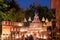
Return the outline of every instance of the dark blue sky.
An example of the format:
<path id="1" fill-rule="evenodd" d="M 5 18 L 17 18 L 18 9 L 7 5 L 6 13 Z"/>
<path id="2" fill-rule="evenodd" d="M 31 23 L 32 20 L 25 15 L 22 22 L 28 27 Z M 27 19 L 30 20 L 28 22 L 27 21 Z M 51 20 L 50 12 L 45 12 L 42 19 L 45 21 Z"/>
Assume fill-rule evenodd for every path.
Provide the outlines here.
<path id="1" fill-rule="evenodd" d="M 17 4 L 20 4 L 18 5 L 22 8 L 28 8 L 30 6 L 28 5 L 34 4 L 32 3 L 37 1 L 33 0 L 16 0 Z M 48 6 L 46 7 L 50 8 L 50 0 L 38 0 L 38 1 L 41 6 Z"/>

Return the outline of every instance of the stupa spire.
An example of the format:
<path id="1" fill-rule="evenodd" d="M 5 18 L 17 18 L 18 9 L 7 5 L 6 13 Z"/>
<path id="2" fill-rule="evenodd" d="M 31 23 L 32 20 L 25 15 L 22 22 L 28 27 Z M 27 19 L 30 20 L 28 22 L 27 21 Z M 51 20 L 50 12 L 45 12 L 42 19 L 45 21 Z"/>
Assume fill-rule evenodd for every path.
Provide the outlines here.
<path id="1" fill-rule="evenodd" d="M 35 5 L 36 10 L 35 8 L 35 14 L 34 18 L 32 22 L 37 23 L 39 23 L 40 22 L 37 9 L 38 5 L 38 0 L 36 0 Z"/>
<path id="2" fill-rule="evenodd" d="M 39 0 L 35 0 L 35 9 L 36 7 L 35 11 L 35 15 L 38 15 L 37 7 L 39 6 Z"/>
<path id="3" fill-rule="evenodd" d="M 35 0 L 35 7 L 37 8 L 39 5 L 39 0 Z"/>

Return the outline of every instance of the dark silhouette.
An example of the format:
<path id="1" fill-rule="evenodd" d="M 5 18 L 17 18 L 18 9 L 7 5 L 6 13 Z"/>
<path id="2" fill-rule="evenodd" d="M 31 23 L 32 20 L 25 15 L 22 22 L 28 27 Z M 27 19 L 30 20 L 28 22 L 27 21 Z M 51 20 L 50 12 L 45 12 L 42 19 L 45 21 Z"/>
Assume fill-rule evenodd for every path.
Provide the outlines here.
<path id="1" fill-rule="evenodd" d="M 29 37 L 29 40 L 33 40 L 33 36 L 31 34 Z"/>
<path id="2" fill-rule="evenodd" d="M 28 35 L 26 35 L 27 37 L 24 39 L 27 40 L 29 39 Z"/>

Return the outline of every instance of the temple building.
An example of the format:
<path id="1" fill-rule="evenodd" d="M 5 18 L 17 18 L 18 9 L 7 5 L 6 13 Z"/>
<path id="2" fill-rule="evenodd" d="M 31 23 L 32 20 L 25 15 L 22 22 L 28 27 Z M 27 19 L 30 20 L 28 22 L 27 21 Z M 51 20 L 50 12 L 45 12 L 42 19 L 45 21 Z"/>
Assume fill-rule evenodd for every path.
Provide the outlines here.
<path id="1" fill-rule="evenodd" d="M 48 19 L 45 20 L 45 18 L 43 16 L 42 21 L 39 20 L 38 12 L 35 12 L 35 15 L 33 20 L 31 20 L 31 17 L 29 17 L 29 19 L 28 19 L 30 21 L 28 27 L 25 27 L 26 26 L 26 24 L 28 24 L 28 23 L 26 23 L 27 21 L 26 18 L 24 18 L 24 22 L 21 23 L 21 22 L 10 22 L 10 21 L 4 21 L 2 22 L 2 35 L 1 36 L 2 36 L 2 40 L 5 39 L 7 37 L 10 38 L 12 40 L 17 38 L 22 35 L 21 34 L 28 35 L 29 36 L 29 35 L 33 35 L 36 34 L 36 36 L 43 39 L 47 39 L 47 28 L 48 26 L 52 26 L 52 22 L 49 22 Z M 42 21 L 46 21 L 43 24 Z M 38 35 L 38 34 L 40 34 Z M 39 36 L 39 35 L 41 35 Z M 26 23 L 26 24 L 25 23 Z"/>
<path id="2" fill-rule="evenodd" d="M 38 37 L 36 38 L 47 39 L 48 38 L 47 29 L 47 27 L 52 26 L 52 21 L 49 22 L 47 18 L 46 17 L 46 21 L 44 17 L 42 18 L 42 22 L 39 18 L 38 13 L 35 9 L 35 13 L 34 18 L 32 21 L 30 16 L 28 20 L 29 22 L 28 24 L 26 18 L 24 18 L 24 22 L 20 23 L 22 22 L 16 22 L 6 21 L 2 21 L 2 31 L 1 40 L 7 39 L 10 40 L 20 39 L 23 34 L 25 38 L 27 34 L 28 36 L 32 35 Z M 36 4 L 35 6 L 37 7 Z"/>
<path id="3" fill-rule="evenodd" d="M 34 28 L 38 27 L 42 27 L 42 23 L 39 19 L 38 12 L 35 12 L 35 15 L 33 20 L 31 24 L 30 22 L 30 27 L 36 27 Z"/>

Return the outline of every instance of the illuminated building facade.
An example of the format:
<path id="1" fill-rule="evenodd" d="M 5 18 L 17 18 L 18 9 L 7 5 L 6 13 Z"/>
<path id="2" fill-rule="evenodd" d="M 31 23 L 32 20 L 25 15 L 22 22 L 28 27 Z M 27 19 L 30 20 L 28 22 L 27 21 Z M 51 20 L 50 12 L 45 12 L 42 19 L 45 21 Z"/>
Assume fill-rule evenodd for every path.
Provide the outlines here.
<path id="1" fill-rule="evenodd" d="M 48 19 L 45 20 L 43 16 L 42 21 L 39 20 L 39 16 L 38 16 L 38 13 L 35 13 L 35 15 L 33 21 L 31 22 L 31 18 L 29 17 L 29 19 L 28 20 L 30 21 L 30 25 L 28 27 L 25 27 L 25 25 L 24 24 L 27 22 L 26 19 L 24 18 L 24 22 L 22 23 L 21 22 L 10 22 L 10 21 L 4 21 L 2 22 L 2 40 L 3 40 L 3 37 L 4 39 L 7 38 L 9 40 L 8 38 L 10 38 L 10 40 L 14 40 L 19 38 L 19 40 L 22 35 L 25 35 L 25 38 L 27 34 L 28 36 L 36 34 L 36 36 L 37 38 L 47 39 L 47 28 L 48 26 L 52 26 L 52 22 L 49 22 Z M 45 23 L 42 23 L 42 21 L 45 21 Z M 45 23 L 46 23 L 46 24 Z M 39 34 L 39 35 L 38 35 Z"/>
<path id="2" fill-rule="evenodd" d="M 26 17 L 25 19 L 24 17 L 24 22 L 23 23 L 19 22 L 15 22 L 5 21 L 2 22 L 2 40 L 4 40 L 6 37 L 6 39 L 11 40 L 20 39 L 22 35 L 25 35 L 25 38 L 27 34 L 28 36 L 33 35 L 34 37 L 34 35 L 38 38 L 47 39 L 47 35 L 48 37 L 47 32 L 47 28 L 48 26 L 52 26 L 52 21 L 49 22 L 47 18 L 46 21 L 43 16 L 42 21 L 39 20 L 38 12 L 35 11 L 35 15 L 33 21 L 31 21 L 31 17 L 29 17 L 28 21 L 29 19 L 29 26 L 27 27 L 25 27 L 27 23 Z M 43 20 L 45 23 L 42 23 Z M 38 5 L 36 6 L 35 4 L 36 8 Z M 11 39 L 9 39 L 9 38 L 10 38 Z"/>

